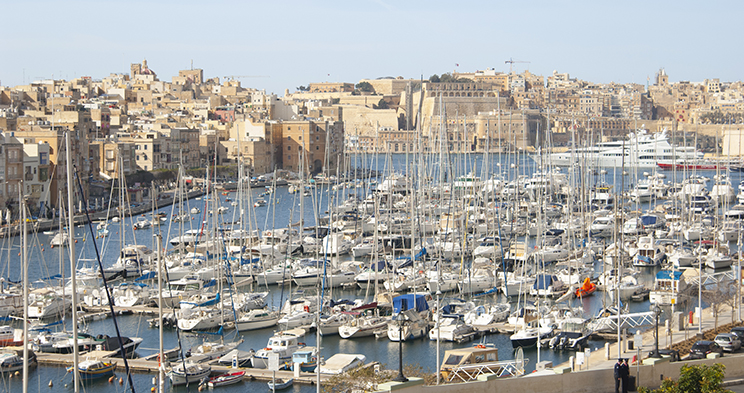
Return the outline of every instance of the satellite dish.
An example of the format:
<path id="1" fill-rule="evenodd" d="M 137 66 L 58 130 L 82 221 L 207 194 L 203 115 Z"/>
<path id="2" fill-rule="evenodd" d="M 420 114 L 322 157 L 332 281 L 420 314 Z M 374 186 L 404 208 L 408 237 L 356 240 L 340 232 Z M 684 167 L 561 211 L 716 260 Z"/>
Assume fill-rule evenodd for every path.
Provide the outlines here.
<path id="1" fill-rule="evenodd" d="M 524 366 L 525 361 L 522 347 L 518 347 L 516 352 L 515 359 L 516 366 L 518 371 L 520 375 L 523 375 L 525 371 Z"/>

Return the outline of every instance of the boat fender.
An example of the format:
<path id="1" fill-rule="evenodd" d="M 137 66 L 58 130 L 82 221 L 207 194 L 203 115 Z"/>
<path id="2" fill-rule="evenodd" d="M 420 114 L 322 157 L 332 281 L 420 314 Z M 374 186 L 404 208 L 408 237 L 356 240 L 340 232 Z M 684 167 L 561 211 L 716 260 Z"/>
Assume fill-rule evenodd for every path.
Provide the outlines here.
<path id="1" fill-rule="evenodd" d="M 271 237 L 272 236 L 272 232 L 271 231 L 267 231 L 266 234 L 267 237 Z"/>
<path id="2" fill-rule="evenodd" d="M 306 344 L 302 342 L 299 342 L 298 345 L 302 346 L 306 346 Z"/>
<path id="3" fill-rule="evenodd" d="M 484 345 L 476 345 L 476 348 L 483 349 L 487 347 Z"/>

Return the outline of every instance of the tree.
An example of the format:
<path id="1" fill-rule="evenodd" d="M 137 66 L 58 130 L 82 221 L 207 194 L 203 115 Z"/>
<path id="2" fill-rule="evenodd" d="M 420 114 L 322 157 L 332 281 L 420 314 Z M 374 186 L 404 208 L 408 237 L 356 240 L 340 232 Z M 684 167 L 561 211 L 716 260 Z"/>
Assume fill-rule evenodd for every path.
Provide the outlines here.
<path id="1" fill-rule="evenodd" d="M 714 317 L 714 328 L 717 329 L 719 317 L 724 305 L 729 298 L 732 297 L 727 287 L 720 283 L 715 285 L 715 287 L 711 289 L 704 289 L 702 292 L 703 301 L 709 304 Z"/>
<path id="2" fill-rule="evenodd" d="M 643 387 L 638 388 L 640 393 L 730 393 L 730 391 L 720 386 L 724 379 L 725 366 L 721 364 L 717 363 L 711 366 L 703 365 L 688 366 L 690 365 L 683 365 L 680 370 L 680 377 L 678 381 L 675 381 L 670 378 L 665 379 L 660 388 L 653 390 Z"/>
<path id="3" fill-rule="evenodd" d="M 440 80 L 442 83 L 470 83 L 474 82 L 470 79 L 466 78 L 457 78 L 453 76 L 449 73 L 446 73 L 441 75 Z"/>
<path id="4" fill-rule="evenodd" d="M 378 384 L 390 381 L 397 376 L 397 371 L 393 370 L 385 370 L 382 364 L 380 372 L 375 372 L 374 367 L 368 365 L 358 367 L 342 374 L 335 375 L 323 382 L 321 390 L 325 393 L 350 393 L 356 391 L 375 391 Z M 424 370 L 422 366 L 415 364 L 404 364 L 404 376 L 411 377 L 424 378 L 424 385 L 433 385 L 436 381 L 436 374 Z"/>
<path id="5" fill-rule="evenodd" d="M 380 99 L 380 100 L 377 105 L 373 105 L 373 109 L 389 109 L 389 105 L 388 104 L 384 99 Z"/>
<path id="6" fill-rule="evenodd" d="M 364 81 L 362 81 L 355 85 L 356 90 L 363 92 L 374 93 L 375 91 L 374 87 L 368 82 Z"/>

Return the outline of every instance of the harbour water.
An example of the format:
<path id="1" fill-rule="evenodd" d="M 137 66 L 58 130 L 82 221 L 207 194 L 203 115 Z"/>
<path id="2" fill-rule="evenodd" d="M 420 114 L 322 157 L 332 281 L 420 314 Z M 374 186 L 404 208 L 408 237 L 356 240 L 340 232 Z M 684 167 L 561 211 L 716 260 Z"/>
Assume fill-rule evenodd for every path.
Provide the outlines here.
<path id="1" fill-rule="evenodd" d="M 96 255 L 92 241 L 98 241 L 103 265 L 108 267 L 116 261 L 121 244 L 121 230 L 125 233 L 124 242 L 142 244 L 154 249 L 154 229 L 132 231 L 134 217 L 109 225 L 110 235 L 105 239 L 95 239 L 87 226 L 75 227 L 77 268 L 94 266 Z M 336 353 L 360 353 L 366 355 L 368 361 L 379 361 L 392 370 L 398 366 L 398 343 L 372 337 L 347 340 L 332 336 L 323 338 L 321 356 L 327 358 Z M 46 285 L 42 278 L 61 273 L 60 264 L 61 258 L 65 278 L 70 276 L 68 248 L 50 248 L 51 234 L 38 233 L 30 236 L 29 273 L 34 287 Z M 299 222 L 302 193 L 289 194 L 286 186 L 277 188 L 276 193 L 263 197 L 269 202 L 267 206 L 253 209 L 254 227 L 262 230 L 285 227 L 290 222 Z M 140 337 L 145 340 L 136 352 L 139 356 L 155 354 L 158 346 L 158 330 L 149 326 L 147 316 L 133 315 L 117 316 L 122 335 Z M 30 384 L 32 391 L 71 392 L 71 376 L 61 367 L 41 366 L 31 372 Z M 437 361 L 437 346 L 435 341 L 421 339 L 403 343 L 404 362 L 419 365 L 429 372 L 435 372 Z M 20 237 L 1 239 L 0 267 L 4 278 L 13 281 L 20 281 Z M 488 174 L 501 173 L 513 178 L 516 173 L 530 176 L 535 169 L 534 161 L 529 158 L 507 155 L 500 158 L 491 157 Z M 241 338 L 245 341 L 238 348 L 245 350 L 262 348 L 277 327 L 241 333 L 226 329 L 223 339 L 227 341 Z M 397 172 L 413 171 L 417 169 L 412 163 L 406 164 L 406 154 L 368 157 L 363 161 L 365 167 L 373 167 L 388 172 L 393 168 Z M 166 329 L 164 348 L 169 349 L 177 347 L 179 338 L 185 350 L 197 346 L 205 340 L 219 340 L 220 336 L 209 334 L 176 333 L 173 329 Z M 334 192 L 323 188 L 318 197 L 304 197 L 303 205 L 305 226 L 315 225 L 315 214 L 311 205 L 320 206 L 318 215 L 323 216 L 328 209 L 328 202 Z M 471 172 L 481 176 L 482 155 L 449 158 L 452 171 L 445 176 L 450 177 Z M 572 300 L 572 306 L 581 306 L 586 316 L 591 316 L 604 306 L 605 294 L 599 291 L 595 296 Z M 500 359 L 512 359 L 514 355 L 508 334 L 491 334 L 483 339 L 499 348 Z M 619 187 L 623 177 L 619 168 L 606 174 L 599 173 L 585 177 L 585 182 L 605 182 Z M 115 335 L 111 318 L 88 322 L 84 327 L 89 333 Z M 103 380 L 83 387 L 86 392 L 125 391 L 125 386 Z M 247 382 L 219 389 L 226 392 L 251 391 L 267 391 L 265 382 Z M 540 360 L 548 360 L 556 364 L 567 361 L 572 352 L 542 349 L 539 354 Z M 149 391 L 153 384 L 154 374 L 133 374 L 135 391 Z M 236 208 L 223 200 L 228 197 L 236 199 L 236 193 L 219 196 L 229 211 L 217 217 L 221 223 L 237 221 Z M 273 286 L 270 290 L 269 306 L 280 307 L 280 299 L 287 299 L 289 289 Z M 334 290 L 331 296 L 335 299 L 365 298 L 365 291 L 356 289 Z M 21 391 L 20 378 L 3 375 L 0 384 L 2 391 Z M 176 225 L 166 221 L 159 227 L 165 244 L 169 238 L 176 236 L 179 229 Z M 184 224 L 184 229 L 196 229 L 203 221 L 212 226 L 213 217 L 195 215 L 194 219 Z M 524 350 L 524 357 L 530 359 L 526 367 L 528 372 L 534 369 L 538 358 L 537 350 L 533 348 Z M 630 302 L 629 311 L 648 311 L 649 302 Z M 204 212 L 204 199 L 188 201 L 183 211 L 197 206 Z M 442 342 L 440 347 L 441 355 L 448 349 L 470 345 L 470 343 L 456 344 Z M 302 392 L 314 391 L 315 387 L 296 385 L 287 391 Z M 647 286 L 652 283 L 654 271 L 650 269 L 641 276 Z M 588 345 L 593 351 L 605 345 L 603 341 L 589 341 Z M 634 176 L 629 174 L 623 181 L 626 190 L 630 189 Z M 315 334 L 310 334 L 302 341 L 315 346 Z M 254 202 L 264 190 L 252 189 Z M 732 185 L 740 182 L 739 174 L 732 174 Z M 425 175 L 431 178 L 443 177 L 436 171 Z M 173 205 L 159 210 L 169 216 Z M 344 191 L 363 194 L 363 187 Z M 698 173 L 711 178 L 716 173 L 707 171 Z M 678 182 L 687 174 L 680 172 L 675 175 Z M 600 261 L 595 267 L 600 273 L 603 265 Z M 694 304 L 680 311 L 691 311 Z M 186 392 L 186 387 L 172 390 Z M 19 327 L 18 322 L 12 322 L 12 326 Z M 55 387 L 47 387 L 51 380 Z M 346 199 L 344 194 L 337 199 Z"/>

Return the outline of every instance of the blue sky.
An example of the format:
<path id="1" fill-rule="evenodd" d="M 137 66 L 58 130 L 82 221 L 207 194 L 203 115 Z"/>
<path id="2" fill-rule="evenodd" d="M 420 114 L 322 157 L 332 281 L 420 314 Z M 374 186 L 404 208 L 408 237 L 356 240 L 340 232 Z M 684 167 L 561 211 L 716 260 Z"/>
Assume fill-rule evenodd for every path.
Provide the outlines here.
<path id="1" fill-rule="evenodd" d="M 115 72 L 129 72 L 129 64 L 145 59 L 161 80 L 170 80 L 180 69 L 203 68 L 206 77 L 248 75 L 269 77 L 242 79 L 242 85 L 279 93 L 313 82 L 337 81 L 357 83 L 360 79 L 393 76 L 415 78 L 457 70 L 463 73 L 490 67 L 507 73 L 509 58 L 530 62 L 515 64 L 514 69 L 547 76 L 555 70 L 592 82 L 627 82 L 646 83 L 663 66 L 672 81 L 719 78 L 723 81 L 740 81 L 744 63 L 739 19 L 744 15 L 744 3 L 716 1 L 555 1 L 403 1 L 381 0 L 314 1 L 195 1 L 187 0 L 115 1 L 111 0 L 35 1 L 5 2 L 1 43 L 0 85 L 12 86 L 42 78 L 70 79 L 84 75 L 99 79 Z"/>

